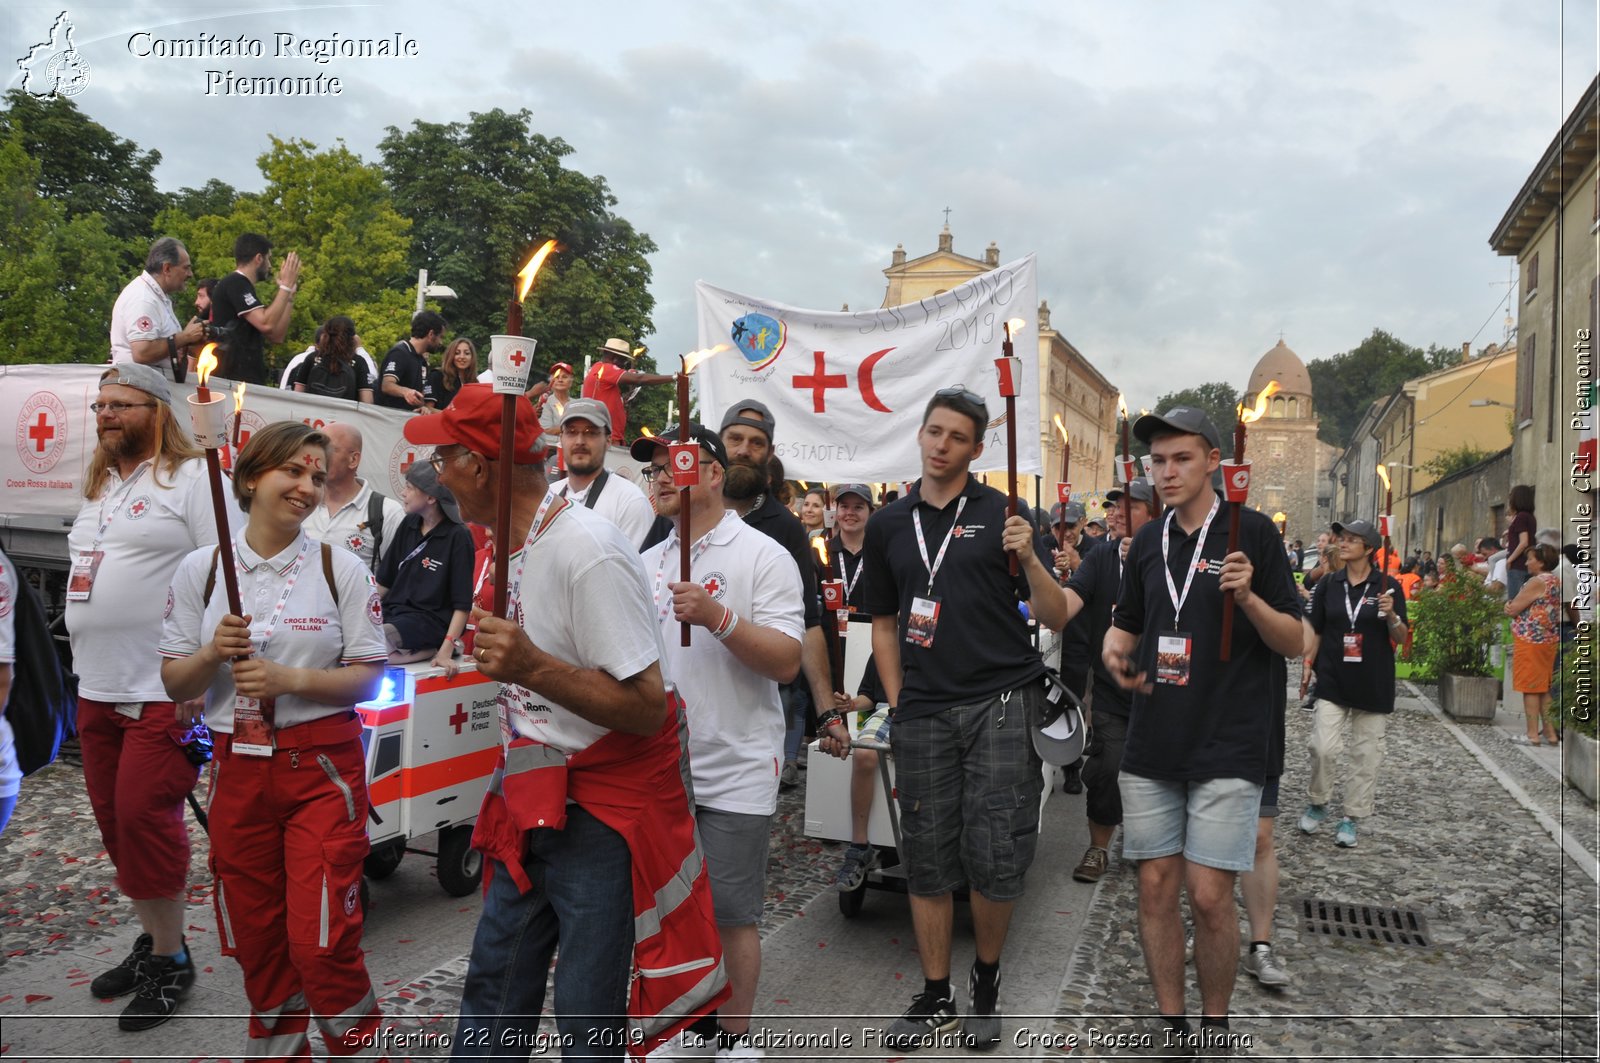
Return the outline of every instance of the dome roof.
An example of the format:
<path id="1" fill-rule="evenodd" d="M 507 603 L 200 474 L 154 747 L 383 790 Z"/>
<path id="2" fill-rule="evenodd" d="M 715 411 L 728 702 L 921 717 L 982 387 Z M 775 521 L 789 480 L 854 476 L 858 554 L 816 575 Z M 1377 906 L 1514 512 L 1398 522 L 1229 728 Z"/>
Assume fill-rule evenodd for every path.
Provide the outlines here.
<path id="1" fill-rule="evenodd" d="M 1298 355 L 1280 339 L 1274 347 L 1263 355 L 1254 368 L 1245 391 L 1246 396 L 1254 396 L 1271 381 L 1277 380 L 1282 394 L 1310 396 L 1312 392 L 1311 380 L 1305 365 Z"/>

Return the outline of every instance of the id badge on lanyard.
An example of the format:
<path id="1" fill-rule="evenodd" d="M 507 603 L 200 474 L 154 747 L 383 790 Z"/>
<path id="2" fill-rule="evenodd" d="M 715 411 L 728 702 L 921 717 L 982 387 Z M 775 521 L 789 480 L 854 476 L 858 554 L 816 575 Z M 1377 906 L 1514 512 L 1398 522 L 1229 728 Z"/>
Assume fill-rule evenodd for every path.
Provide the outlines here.
<path id="1" fill-rule="evenodd" d="M 89 602 L 98 570 L 104 558 L 104 552 L 101 548 L 106 532 L 119 514 L 134 488 L 151 464 L 146 462 L 121 486 L 116 504 L 107 515 L 104 511 L 105 501 L 101 503 L 101 517 L 93 545 L 88 551 L 78 551 L 71 564 L 66 595 L 66 601 Z"/>
<path id="2" fill-rule="evenodd" d="M 235 694 L 231 751 L 240 755 L 269 757 L 274 753 L 273 720 L 274 701 Z M 299 554 L 286 573 L 283 585 L 273 611 L 259 634 L 252 632 L 254 655 L 263 654 L 299 578 L 309 546 L 309 540 L 302 540 Z"/>
<path id="3" fill-rule="evenodd" d="M 1342 636 L 1342 662 L 1347 663 L 1362 663 L 1362 634 L 1354 630 L 1362 608 L 1366 603 L 1364 584 L 1361 594 L 1357 599 L 1353 607 L 1350 601 L 1348 586 L 1344 592 L 1344 603 L 1351 630 Z"/>
<path id="4" fill-rule="evenodd" d="M 1169 537 L 1170 529 L 1176 510 L 1169 510 L 1162 528 L 1162 570 L 1174 610 L 1172 631 L 1158 632 L 1155 683 L 1180 687 L 1189 686 L 1193 655 L 1193 636 L 1178 629 L 1182 609 L 1190 592 L 1196 571 L 1205 565 L 1203 554 L 1210 526 L 1219 509 L 1219 501 L 1214 497 L 1211 507 L 1198 532 L 1192 563 L 1188 565 L 1183 587 L 1180 593 L 1171 574 Z"/>
<path id="5" fill-rule="evenodd" d="M 934 582 L 968 499 L 963 495 L 958 501 L 955 515 L 936 557 L 930 562 L 921 522 L 919 509 L 913 509 L 913 520 L 917 544 L 928 575 L 927 591 L 924 596 L 914 597 L 906 618 L 905 643 L 921 648 L 932 649 L 941 606 L 940 598 L 933 594 Z"/>

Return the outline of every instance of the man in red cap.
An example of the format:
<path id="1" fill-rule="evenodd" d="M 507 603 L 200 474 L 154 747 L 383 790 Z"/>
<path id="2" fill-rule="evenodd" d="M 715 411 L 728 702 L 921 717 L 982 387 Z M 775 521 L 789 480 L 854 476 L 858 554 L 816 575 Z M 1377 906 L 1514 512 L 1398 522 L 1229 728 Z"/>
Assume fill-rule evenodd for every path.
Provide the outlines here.
<path id="1" fill-rule="evenodd" d="M 485 854 L 487 889 L 467 974 L 455 1043 L 458 1060 L 508 1044 L 534 1045 L 550 963 L 558 942 L 583 941 L 583 948 L 564 948 L 555 970 L 558 1030 L 568 1055 L 621 1059 L 626 1044 L 649 1050 L 724 1000 L 727 993 L 709 887 L 686 788 L 687 754 L 679 745 L 683 704 L 663 686 L 658 622 L 636 547 L 605 519 L 548 491 L 539 421 L 526 397 L 515 398 L 515 451 L 500 454 L 502 398 L 488 385 L 470 384 L 439 416 L 413 419 L 404 427 L 408 441 L 437 447 L 431 460 L 468 521 L 491 524 L 498 511 L 501 460 L 513 461 L 510 525 L 494 532 L 513 547 L 506 619 L 487 617 L 479 625 L 474 655 L 480 672 L 502 684 L 498 700 L 503 749 L 475 828 L 474 845 Z M 686 893 L 667 889 L 682 873 L 693 883 Z"/>

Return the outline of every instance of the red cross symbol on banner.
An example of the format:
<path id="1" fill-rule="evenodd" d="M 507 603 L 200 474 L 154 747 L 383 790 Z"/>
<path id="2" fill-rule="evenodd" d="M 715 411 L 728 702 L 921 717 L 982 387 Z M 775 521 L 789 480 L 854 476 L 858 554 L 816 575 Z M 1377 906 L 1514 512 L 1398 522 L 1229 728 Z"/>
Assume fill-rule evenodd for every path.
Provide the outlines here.
<path id="1" fill-rule="evenodd" d="M 514 350 L 507 356 L 509 361 L 518 368 L 526 361 L 526 357 L 522 350 L 519 348 Z"/>
<path id="2" fill-rule="evenodd" d="M 56 429 L 51 423 L 46 411 L 40 410 L 35 424 L 29 427 L 27 434 L 34 443 L 36 452 L 42 455 L 46 450 L 46 444 L 56 436 Z"/>
<path id="3" fill-rule="evenodd" d="M 818 350 L 813 352 L 814 358 L 814 369 L 812 374 L 808 376 L 797 375 L 793 377 L 792 386 L 797 389 L 812 391 L 813 408 L 815 413 L 826 413 L 826 391 L 835 388 L 843 389 L 848 387 L 848 377 L 842 373 L 829 375 L 826 371 L 825 352 Z"/>
<path id="4" fill-rule="evenodd" d="M 407 450 L 406 454 L 399 467 L 400 474 L 403 476 L 415 461 L 415 452 L 412 450 Z"/>
<path id="5" fill-rule="evenodd" d="M 469 716 L 465 711 L 462 703 L 458 703 L 455 711 L 447 720 L 454 728 L 457 735 L 462 734 L 462 727 L 469 721 Z"/>

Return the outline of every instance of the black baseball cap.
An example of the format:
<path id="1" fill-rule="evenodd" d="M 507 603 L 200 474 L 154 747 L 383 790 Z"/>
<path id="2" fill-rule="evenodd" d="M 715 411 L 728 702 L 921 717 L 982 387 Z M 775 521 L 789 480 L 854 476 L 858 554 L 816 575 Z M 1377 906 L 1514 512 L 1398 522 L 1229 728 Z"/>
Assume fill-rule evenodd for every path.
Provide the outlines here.
<path id="1" fill-rule="evenodd" d="M 1348 532 L 1361 538 L 1369 549 L 1377 549 L 1381 544 L 1382 538 L 1376 527 L 1371 522 L 1364 520 L 1356 520 L 1346 523 L 1334 522 L 1330 527 L 1335 536 Z"/>
<path id="2" fill-rule="evenodd" d="M 775 438 L 775 420 L 770 410 L 764 403 L 753 400 L 742 400 L 730 406 L 723 417 L 719 433 L 734 424 L 745 424 L 759 428 L 765 432 L 770 444 Z"/>
<path id="3" fill-rule="evenodd" d="M 1127 492 L 1133 500 L 1144 502 L 1150 502 L 1153 498 L 1152 488 L 1148 480 L 1142 476 L 1134 479 L 1128 486 Z M 1105 494 L 1105 507 L 1109 508 L 1121 500 L 1124 493 L 1121 488 L 1113 488 Z"/>
<path id="4" fill-rule="evenodd" d="M 1075 525 L 1083 521 L 1086 514 L 1085 509 L 1081 503 L 1075 502 L 1062 503 L 1058 502 L 1051 506 L 1050 512 L 1052 525 L 1064 524 Z"/>
<path id="5" fill-rule="evenodd" d="M 1153 436 L 1162 431 L 1171 431 L 1202 436 L 1212 448 L 1220 449 L 1220 434 L 1209 416 L 1200 409 L 1184 406 L 1175 406 L 1159 414 L 1144 414 L 1135 421 L 1132 427 L 1133 434 L 1142 442 L 1149 444 Z"/>
<path id="6" fill-rule="evenodd" d="M 863 499 L 870 508 L 875 506 L 872 489 L 868 485 L 860 483 L 848 483 L 838 486 L 833 492 L 835 501 L 847 494 L 854 495 Z"/>
<path id="7" fill-rule="evenodd" d="M 647 463 L 652 461 L 656 448 L 665 447 L 678 441 L 678 426 L 674 424 L 665 427 L 659 435 L 642 435 L 631 444 L 630 453 L 634 460 Z M 705 449 L 725 468 L 729 465 L 726 451 L 719 437 L 698 423 L 689 422 L 689 436 Z"/>

